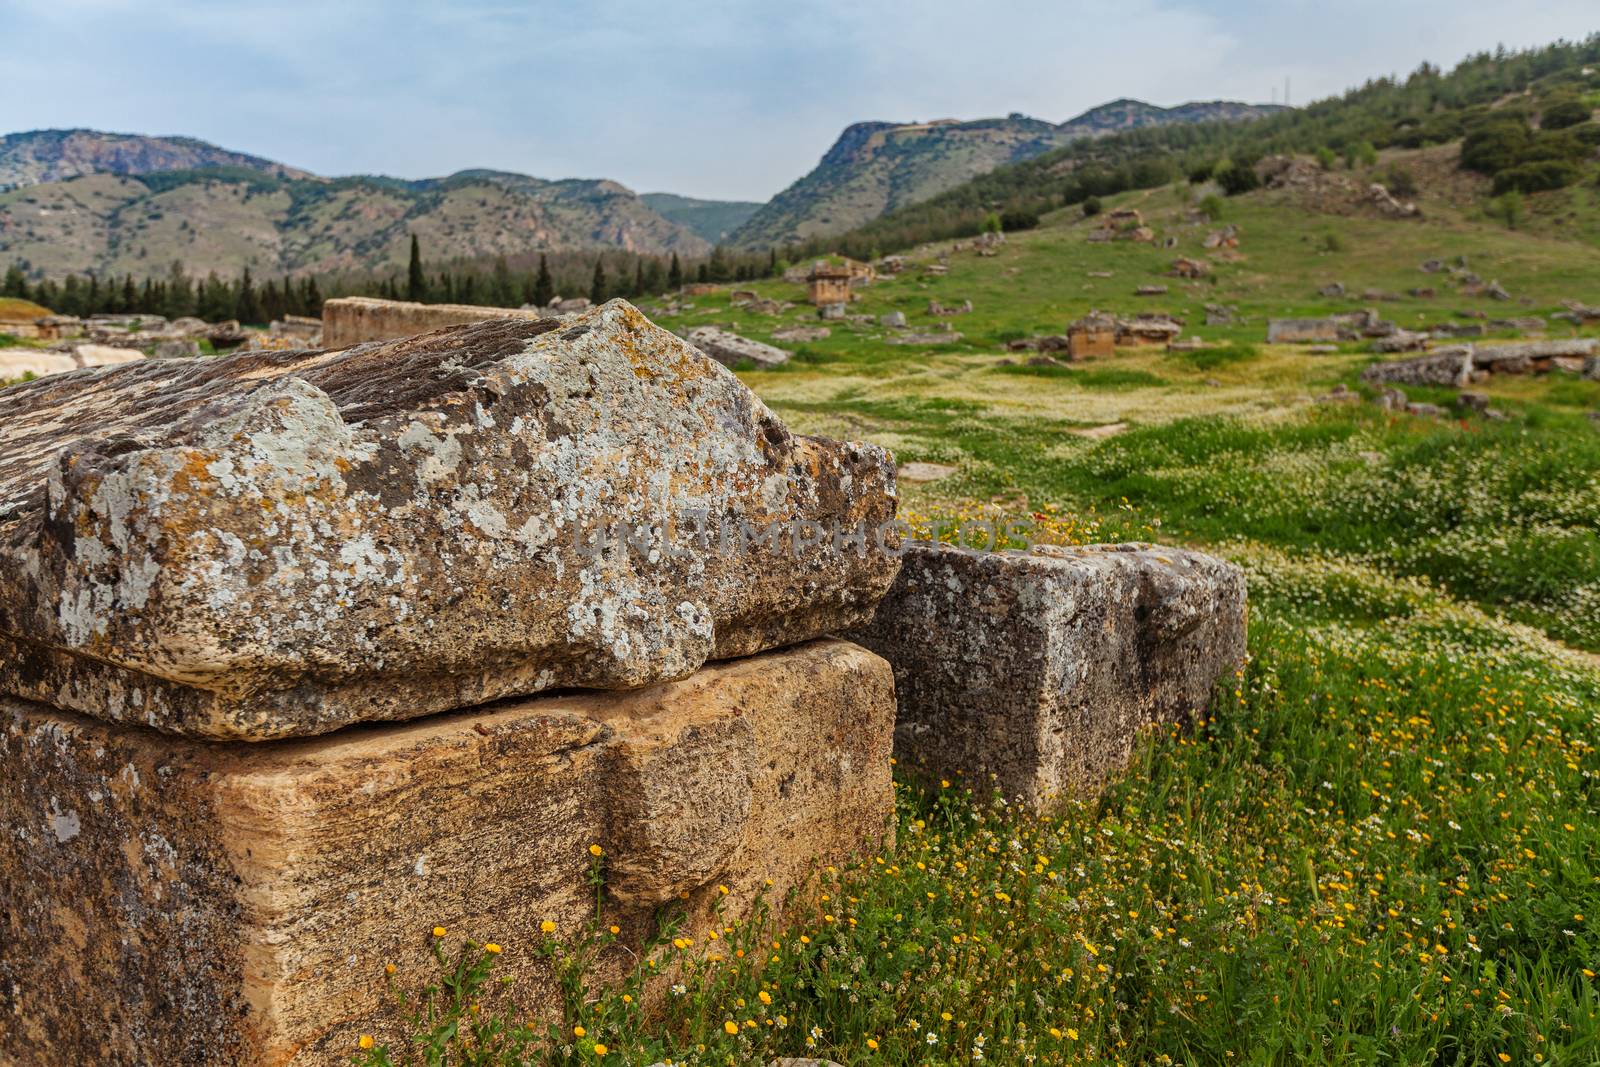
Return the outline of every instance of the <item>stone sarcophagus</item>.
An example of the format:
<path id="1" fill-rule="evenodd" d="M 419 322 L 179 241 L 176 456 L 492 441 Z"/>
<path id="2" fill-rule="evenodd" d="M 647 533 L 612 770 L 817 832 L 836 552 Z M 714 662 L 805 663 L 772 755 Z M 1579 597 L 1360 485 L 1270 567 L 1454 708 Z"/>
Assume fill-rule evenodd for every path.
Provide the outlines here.
<path id="1" fill-rule="evenodd" d="M 571 320 L 494 320 L 336 351 L 270 351 L 81 371 L 0 391 L 0 1000 L 0 1063 L 146 1065 L 345 1063 L 359 1032 L 394 1032 L 384 965 L 422 981 L 433 928 L 505 947 L 502 965 L 537 997 L 551 980 L 537 947 L 547 918 L 566 936 L 601 918 L 622 932 L 599 977 L 619 972 L 673 910 L 699 930 L 724 884 L 731 918 L 763 888 L 776 903 L 813 868 L 872 851 L 892 832 L 893 676 L 884 660 L 826 635 L 866 622 L 900 563 L 871 536 L 894 519 L 894 467 L 882 449 L 795 436 L 729 372 L 618 301 Z M 601 913 L 591 877 L 603 865 Z"/>

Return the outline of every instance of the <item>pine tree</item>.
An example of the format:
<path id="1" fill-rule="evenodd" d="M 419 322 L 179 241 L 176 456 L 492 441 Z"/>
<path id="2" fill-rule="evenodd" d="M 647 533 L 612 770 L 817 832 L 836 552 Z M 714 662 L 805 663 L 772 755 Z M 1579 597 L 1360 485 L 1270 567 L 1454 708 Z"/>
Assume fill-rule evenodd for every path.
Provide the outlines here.
<path id="1" fill-rule="evenodd" d="M 20 265 L 13 262 L 8 269 L 0 286 L 0 295 L 24 300 L 28 299 L 30 294 L 26 276 Z"/>
<path id="2" fill-rule="evenodd" d="M 305 315 L 320 318 L 322 313 L 323 298 L 314 276 L 310 276 L 302 284 L 301 306 Z"/>
<path id="3" fill-rule="evenodd" d="M 180 261 L 174 260 L 169 270 L 166 292 L 166 299 L 161 312 L 169 318 L 189 317 L 196 314 L 195 294 L 193 286 Z"/>
<path id="4" fill-rule="evenodd" d="M 491 305 L 501 307 L 507 307 L 517 302 L 516 289 L 505 255 L 497 256 L 493 269 L 489 296 Z"/>
<path id="5" fill-rule="evenodd" d="M 130 272 L 124 279 L 121 302 L 124 311 L 134 311 L 139 302 L 139 291 Z M 145 311 L 144 307 L 137 310 Z M 151 313 L 160 313 L 152 311 Z"/>
<path id="6" fill-rule="evenodd" d="M 597 305 L 604 303 L 608 297 L 608 286 L 606 274 L 603 263 L 603 257 L 597 257 L 589 295 L 591 303 Z"/>
<path id="7" fill-rule="evenodd" d="M 424 302 L 427 298 L 427 286 L 422 264 L 418 237 L 413 233 L 410 239 L 410 247 L 407 290 L 407 299 L 416 302 Z"/>
<path id="8" fill-rule="evenodd" d="M 727 252 L 721 244 L 714 247 L 709 263 L 706 268 L 706 276 L 708 281 L 720 283 L 728 281 L 733 275 Z"/>
<path id="9" fill-rule="evenodd" d="M 646 283 L 644 257 L 640 256 L 636 261 L 636 267 L 633 288 L 632 297 L 636 299 L 644 296 L 646 292 Z"/>
<path id="10" fill-rule="evenodd" d="M 232 317 L 242 324 L 261 324 L 261 308 L 256 290 L 248 267 L 245 267 L 235 290 L 235 296 Z"/>
<path id="11" fill-rule="evenodd" d="M 669 290 L 676 291 L 680 289 L 684 283 L 684 275 L 681 263 L 677 254 L 673 253 L 668 271 L 667 282 Z"/>
<path id="12" fill-rule="evenodd" d="M 698 265 L 697 272 L 697 281 L 702 284 L 709 281 L 709 271 L 707 263 L 703 262 Z"/>

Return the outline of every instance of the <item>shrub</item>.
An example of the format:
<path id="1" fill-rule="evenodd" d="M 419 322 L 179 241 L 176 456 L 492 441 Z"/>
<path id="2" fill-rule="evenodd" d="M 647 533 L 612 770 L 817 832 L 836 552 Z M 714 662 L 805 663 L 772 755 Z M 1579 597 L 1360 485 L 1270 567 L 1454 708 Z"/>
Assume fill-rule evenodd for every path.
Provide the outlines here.
<path id="1" fill-rule="evenodd" d="M 1315 153 L 1315 158 L 1323 170 L 1332 170 L 1337 160 L 1337 155 L 1332 149 L 1326 146 L 1322 146 L 1317 149 Z"/>
<path id="2" fill-rule="evenodd" d="M 1566 98 L 1548 105 L 1541 114 L 1541 127 L 1546 130 L 1559 130 L 1587 122 L 1591 116 L 1591 109 L 1580 100 L 1573 98 Z"/>
<path id="3" fill-rule="evenodd" d="M 1575 163 L 1564 160 L 1543 160 L 1523 164 L 1503 171 L 1495 176 L 1494 193 L 1498 195 L 1514 191 L 1527 193 L 1558 189 L 1576 183 L 1582 176 L 1581 168 Z"/>
<path id="4" fill-rule="evenodd" d="M 1488 210 L 1490 217 L 1500 220 L 1510 229 L 1516 229 L 1522 215 L 1523 199 L 1519 191 L 1513 190 L 1504 193 L 1490 202 Z"/>
<path id="5" fill-rule="evenodd" d="M 1462 143 L 1459 164 L 1462 168 L 1491 176 L 1520 163 L 1532 140 L 1531 132 L 1519 122 L 1502 121 L 1482 125 L 1468 133 Z"/>
<path id="6" fill-rule="evenodd" d="M 1038 213 L 1024 209 L 1012 209 L 1004 212 L 1000 215 L 1000 221 L 1001 229 L 1006 232 L 1014 232 L 1035 229 L 1040 223 L 1040 217 Z"/>
<path id="7" fill-rule="evenodd" d="M 1090 196 L 1083 201 L 1082 206 L 1082 212 L 1085 217 L 1091 217 L 1100 214 L 1103 209 L 1102 201 L 1097 196 Z"/>
<path id="8" fill-rule="evenodd" d="M 1218 170 L 1215 177 L 1224 192 L 1229 196 L 1239 195 L 1258 188 L 1260 181 L 1252 165 L 1241 163 L 1230 163 L 1224 168 Z"/>
<path id="9" fill-rule="evenodd" d="M 1398 197 L 1414 197 L 1418 192 L 1418 187 L 1414 177 L 1408 169 L 1393 164 L 1389 169 L 1385 178 L 1385 184 L 1390 193 Z"/>
<path id="10" fill-rule="evenodd" d="M 1223 215 L 1223 202 L 1221 198 L 1213 194 L 1205 197 L 1199 202 L 1198 209 L 1206 218 L 1212 221 L 1218 221 Z"/>
<path id="11" fill-rule="evenodd" d="M 1202 184 L 1212 179 L 1216 165 L 1212 162 L 1204 162 L 1193 166 L 1187 172 L 1188 181 L 1192 184 Z"/>

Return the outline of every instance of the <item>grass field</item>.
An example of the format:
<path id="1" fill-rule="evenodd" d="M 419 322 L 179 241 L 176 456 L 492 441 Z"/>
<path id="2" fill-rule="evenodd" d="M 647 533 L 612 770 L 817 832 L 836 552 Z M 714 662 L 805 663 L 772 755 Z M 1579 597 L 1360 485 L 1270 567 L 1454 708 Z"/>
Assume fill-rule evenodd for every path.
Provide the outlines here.
<path id="1" fill-rule="evenodd" d="M 1486 384 L 1503 421 L 1392 416 L 1367 403 L 1313 403 L 1374 358 L 1353 344 L 1324 355 L 1262 344 L 1267 316 L 1347 310 L 1363 302 L 1318 297 L 1327 282 L 1400 294 L 1427 284 L 1437 292 L 1377 304 L 1401 325 L 1551 312 L 1567 297 L 1600 304 L 1595 189 L 1532 198 L 1524 231 L 1486 223 L 1469 200 L 1425 197 L 1423 222 L 1317 214 L 1270 192 L 1226 202 L 1220 222 L 1192 218 L 1192 193 L 1170 189 L 1127 197 L 1176 248 L 1085 242 L 1086 221 L 1064 214 L 1010 240 L 999 256 L 950 255 L 948 276 L 924 280 L 917 270 L 867 288 L 853 312 L 904 311 L 918 332 L 932 328 L 926 302 L 974 301 L 956 344 L 896 346 L 877 324 L 840 323 L 782 369 L 743 376 L 796 429 L 887 444 L 900 458 L 955 465 L 950 479 L 903 488 L 906 510 L 923 516 L 983 509 L 1040 516 L 1064 540 L 1160 539 L 1199 545 L 1242 563 L 1251 582 L 1250 660 L 1193 733 L 1150 736 L 1133 767 L 1102 797 L 1041 820 L 992 803 L 984 783 L 959 779 L 929 794 L 901 785 L 898 846 L 821 877 L 782 932 L 757 921 L 676 933 L 621 989 L 589 988 L 580 962 L 608 942 L 604 914 L 589 931 L 556 931 L 542 944 L 477 945 L 438 938 L 439 974 L 394 976 L 420 1018 L 406 1045 L 351 1050 L 361 1064 L 762 1064 L 779 1055 L 816 1056 L 848 1064 L 1591 1064 L 1600 1061 L 1600 827 L 1595 740 L 1600 734 L 1600 430 L 1600 383 L 1558 375 Z M 1193 354 L 1141 349 L 1066 367 L 1003 366 L 1005 340 L 1063 329 L 1088 309 L 1177 313 L 1212 345 Z M 478 1010 L 501 956 L 526 952 L 563 960 L 565 1014 L 549 1024 Z M 783 325 L 817 321 L 803 306 L 775 318 L 731 307 L 725 292 L 658 320 L 676 330 L 714 322 L 764 340 Z M 1199 283 L 1163 276 L 1175 255 L 1203 255 L 1201 237 L 1224 222 L 1240 227 L 1240 254 Z M 1465 296 L 1420 261 L 1459 256 L 1512 291 L 1510 303 Z M 1202 327 L 1204 304 L 1234 307 L 1240 322 Z M 659 970 L 677 975 L 658 1006 L 643 990 Z M 761 281 L 761 295 L 800 301 L 799 287 Z M 1135 298 L 1135 286 L 1162 280 L 1167 297 Z"/>

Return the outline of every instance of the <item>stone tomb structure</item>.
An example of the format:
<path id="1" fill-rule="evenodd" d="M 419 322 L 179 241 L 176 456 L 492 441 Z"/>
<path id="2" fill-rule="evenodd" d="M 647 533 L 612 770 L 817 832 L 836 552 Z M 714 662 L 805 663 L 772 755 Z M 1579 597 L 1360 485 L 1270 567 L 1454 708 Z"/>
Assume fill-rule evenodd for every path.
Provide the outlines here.
<path id="1" fill-rule="evenodd" d="M 544 983 L 540 923 L 574 936 L 594 911 L 589 844 L 604 849 L 608 916 L 625 931 L 606 968 L 623 969 L 669 903 L 703 926 L 723 884 L 736 915 L 764 885 L 775 902 L 813 867 L 876 850 L 891 831 L 892 671 L 878 656 L 825 635 L 866 622 L 899 565 L 891 553 L 652 540 L 687 506 L 741 528 L 876 526 L 894 517 L 893 463 L 881 449 L 793 436 L 733 375 L 619 301 L 572 321 L 496 320 L 332 352 L 270 352 L 79 371 L 0 392 L 0 824 L 0 1062 L 36 1064 L 335 1064 L 394 1016 L 383 965 L 419 979 L 430 965 L 429 930 L 504 944 L 508 973 Z M 630 524 L 644 544 L 596 536 L 614 523 Z"/>

